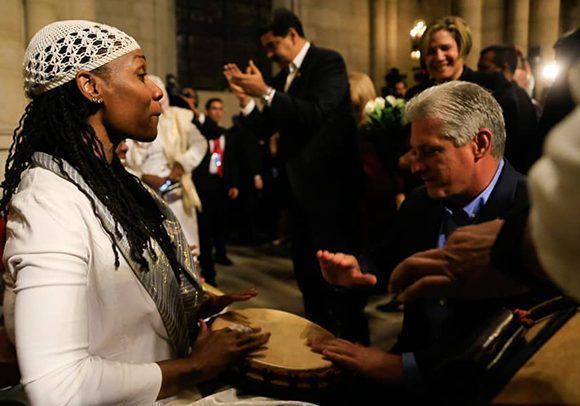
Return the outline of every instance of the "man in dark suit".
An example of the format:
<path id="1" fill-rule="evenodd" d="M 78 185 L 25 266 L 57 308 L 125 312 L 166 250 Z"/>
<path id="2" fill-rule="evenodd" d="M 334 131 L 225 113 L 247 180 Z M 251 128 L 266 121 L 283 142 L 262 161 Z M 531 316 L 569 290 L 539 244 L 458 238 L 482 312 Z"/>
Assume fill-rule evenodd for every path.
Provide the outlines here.
<path id="1" fill-rule="evenodd" d="M 359 195 L 358 178 L 361 174 L 360 162 L 356 154 L 355 132 L 356 124 L 353 116 L 345 64 L 338 52 L 314 46 L 306 40 L 300 20 L 287 9 L 275 10 L 271 23 L 262 31 L 261 40 L 269 59 L 278 63 L 282 69 L 269 86 L 264 80 L 259 70 L 251 60 L 245 74 L 234 64 L 226 64 L 224 72 L 233 91 L 239 99 L 243 115 L 242 123 L 266 140 L 276 132 L 280 134 L 279 152 L 285 162 L 287 174 L 291 188 L 290 217 L 292 233 L 292 256 L 296 278 L 303 295 L 306 317 L 341 335 L 368 342 L 368 328 L 361 312 L 364 301 L 351 294 L 345 296 L 324 285 L 315 254 L 317 249 L 329 249 L 354 252 L 356 223 L 356 201 Z M 257 109 L 252 97 L 260 97 L 264 107 L 262 113 Z"/>
<path id="2" fill-rule="evenodd" d="M 406 115 L 411 124 L 412 171 L 423 179 L 425 185 L 414 191 L 404 202 L 393 230 L 388 233 L 384 242 L 367 258 L 357 258 L 349 255 L 320 251 L 318 257 L 325 277 L 330 283 L 345 287 L 360 285 L 377 285 L 386 288 L 390 273 L 401 260 L 414 253 L 441 246 L 452 232 L 463 225 L 482 222 L 505 216 L 509 211 L 527 204 L 525 177 L 513 169 L 503 157 L 505 142 L 505 130 L 501 107 L 490 94 L 478 85 L 460 81 L 453 81 L 425 90 L 406 105 Z M 395 350 L 390 353 L 342 341 L 332 341 L 312 344 L 315 350 L 321 352 L 330 359 L 349 367 L 378 382 L 392 384 L 404 383 L 406 388 L 420 389 L 439 362 L 443 361 L 448 345 L 473 333 L 482 320 L 499 308 L 500 304 L 495 302 L 469 303 L 441 298 L 436 300 L 427 300 L 405 305 L 403 329 Z"/>
<path id="3" fill-rule="evenodd" d="M 210 284 L 216 286 L 216 276 L 214 262 L 225 265 L 233 264 L 226 255 L 227 200 L 238 198 L 237 177 L 237 163 L 235 159 L 236 154 L 232 134 L 224 128 L 218 125 L 223 115 L 223 101 L 218 98 L 211 98 L 206 103 L 206 113 L 194 119 L 195 123 L 204 137 L 208 140 L 208 149 L 200 164 L 193 172 L 192 177 L 202 203 L 202 210 L 198 214 L 198 218 L 200 241 L 200 254 L 199 259 L 203 277 Z"/>
<path id="4" fill-rule="evenodd" d="M 492 72 L 501 73 L 509 83 L 509 90 L 505 92 L 509 97 L 511 108 L 511 116 L 505 116 L 507 107 L 503 104 L 505 118 L 514 121 L 506 130 L 508 134 L 506 141 L 506 156 L 517 170 L 523 173 L 527 173 L 532 164 L 539 158 L 539 154 L 530 146 L 531 142 L 538 143 L 533 139 L 536 135 L 538 120 L 536 109 L 530 97 L 514 80 L 514 76 L 518 59 L 517 52 L 515 46 L 499 45 L 493 45 L 485 48 L 481 51 L 478 63 L 478 72 Z"/>

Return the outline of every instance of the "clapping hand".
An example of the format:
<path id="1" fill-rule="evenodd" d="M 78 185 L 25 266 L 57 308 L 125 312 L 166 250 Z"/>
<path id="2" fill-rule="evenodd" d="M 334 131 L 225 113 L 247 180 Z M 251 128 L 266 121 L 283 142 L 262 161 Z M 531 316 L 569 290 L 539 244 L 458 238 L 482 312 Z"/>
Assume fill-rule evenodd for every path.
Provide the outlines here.
<path id="1" fill-rule="evenodd" d="M 241 89 L 247 96 L 259 97 L 266 94 L 268 87 L 260 71 L 251 59 L 245 73 L 244 73 L 234 64 L 228 64 L 225 66 L 224 73 L 230 84 L 231 85 L 237 86 L 238 90 Z"/>
<path id="2" fill-rule="evenodd" d="M 238 100 L 240 107 L 244 107 L 251 101 L 251 96 L 245 93 L 244 89 L 240 86 L 234 83 L 233 78 L 238 75 L 242 74 L 241 70 L 240 70 L 236 64 L 229 63 L 224 66 L 224 75 L 228 81 L 230 89 L 234 95 Z"/>

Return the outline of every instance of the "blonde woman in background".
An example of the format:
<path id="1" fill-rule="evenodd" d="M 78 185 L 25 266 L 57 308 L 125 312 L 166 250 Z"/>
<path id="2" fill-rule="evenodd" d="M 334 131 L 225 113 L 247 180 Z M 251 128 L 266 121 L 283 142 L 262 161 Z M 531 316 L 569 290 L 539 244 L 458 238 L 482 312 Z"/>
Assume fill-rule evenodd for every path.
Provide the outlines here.
<path id="1" fill-rule="evenodd" d="M 356 121 L 359 127 L 367 122 L 369 118 L 365 115 L 364 108 L 369 101 L 374 100 L 377 96 L 374 86 L 369 76 L 361 72 L 353 71 L 348 74 L 350 89 L 351 100 L 353 107 Z"/>
<path id="2" fill-rule="evenodd" d="M 361 72 L 352 71 L 348 74 L 352 104 L 358 127 L 358 135 L 357 139 L 365 176 L 365 183 L 361 214 L 362 236 L 365 246 L 372 245 L 373 241 L 378 241 L 389 226 L 398 208 L 403 199 L 401 178 L 398 173 L 397 163 L 399 150 L 395 138 L 395 134 L 389 134 L 382 130 L 373 129 L 366 126 L 368 119 L 364 111 L 367 103 L 376 98 L 376 92 L 373 84 L 369 76 Z"/>

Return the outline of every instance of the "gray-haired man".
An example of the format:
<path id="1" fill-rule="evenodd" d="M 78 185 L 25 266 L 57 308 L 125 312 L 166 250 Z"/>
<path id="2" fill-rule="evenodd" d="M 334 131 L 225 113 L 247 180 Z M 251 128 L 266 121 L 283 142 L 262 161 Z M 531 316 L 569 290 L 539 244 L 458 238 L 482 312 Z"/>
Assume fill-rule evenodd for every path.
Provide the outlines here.
<path id="1" fill-rule="evenodd" d="M 524 176 L 515 171 L 503 157 L 505 142 L 505 128 L 500 106 L 486 90 L 472 83 L 454 81 L 427 89 L 410 101 L 406 108 L 406 115 L 411 124 L 412 171 L 423 179 L 425 185 L 412 192 L 402 206 L 394 229 L 389 230 L 383 243 L 365 258 L 361 267 L 357 258 L 340 253 L 319 252 L 318 256 L 324 276 L 328 282 L 339 286 L 374 285 L 386 287 L 389 274 L 401 260 L 414 253 L 442 246 L 447 237 L 459 226 L 492 220 L 503 216 L 514 207 L 528 203 Z M 409 388 L 417 389 L 440 360 L 442 342 L 453 342 L 456 338 L 469 336 L 484 319 L 495 312 L 500 304 L 472 302 L 468 306 L 464 303 L 443 299 L 427 300 L 405 305 L 403 330 L 395 349 L 389 353 L 339 340 L 313 344 L 314 349 L 321 352 L 329 358 L 382 383 L 403 383 Z"/>

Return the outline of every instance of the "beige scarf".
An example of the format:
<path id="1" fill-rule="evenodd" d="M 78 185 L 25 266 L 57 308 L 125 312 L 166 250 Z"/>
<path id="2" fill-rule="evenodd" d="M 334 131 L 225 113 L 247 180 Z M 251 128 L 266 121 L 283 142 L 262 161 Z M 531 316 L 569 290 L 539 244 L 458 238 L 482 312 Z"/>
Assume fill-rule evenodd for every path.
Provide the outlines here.
<path id="1" fill-rule="evenodd" d="M 170 106 L 160 117 L 160 122 L 158 128 L 162 143 L 165 156 L 170 167 L 172 167 L 178 157 L 185 153 L 189 147 L 188 140 L 187 126 L 191 125 L 191 115 L 189 111 L 175 107 Z M 190 216 L 195 208 L 201 212 L 202 206 L 201 201 L 197 192 L 190 173 L 184 173 L 180 180 L 182 189 L 182 201 L 185 212 Z"/>

